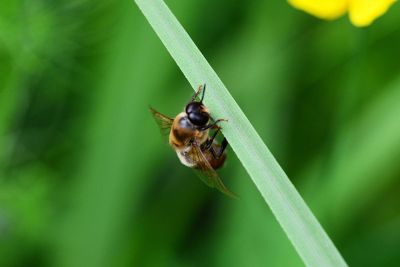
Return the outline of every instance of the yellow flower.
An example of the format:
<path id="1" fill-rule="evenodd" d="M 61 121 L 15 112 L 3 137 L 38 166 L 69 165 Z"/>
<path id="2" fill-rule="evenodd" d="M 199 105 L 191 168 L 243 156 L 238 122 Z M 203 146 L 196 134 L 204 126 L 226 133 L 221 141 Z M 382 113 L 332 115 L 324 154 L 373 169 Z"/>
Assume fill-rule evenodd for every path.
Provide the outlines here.
<path id="1" fill-rule="evenodd" d="M 361 27 L 370 25 L 375 19 L 387 12 L 388 8 L 397 0 L 288 0 L 290 4 L 296 8 L 304 11 L 322 19 L 335 19 L 348 12 L 351 22 L 356 26 Z"/>

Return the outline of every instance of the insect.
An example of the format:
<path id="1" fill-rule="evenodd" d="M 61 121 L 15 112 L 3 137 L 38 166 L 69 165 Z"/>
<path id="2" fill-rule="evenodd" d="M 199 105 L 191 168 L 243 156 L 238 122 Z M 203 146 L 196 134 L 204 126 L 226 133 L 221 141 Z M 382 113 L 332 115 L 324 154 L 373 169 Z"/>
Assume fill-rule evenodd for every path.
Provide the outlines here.
<path id="1" fill-rule="evenodd" d="M 206 86 L 205 84 L 200 86 L 187 105 L 185 106 L 184 111 L 179 113 L 175 118 L 171 118 L 162 114 L 154 109 L 150 107 L 150 111 L 160 128 L 161 132 L 169 136 L 169 144 L 175 151 L 179 159 L 182 164 L 195 170 L 201 180 L 209 186 L 217 189 L 223 193 L 232 197 L 236 197 L 231 191 L 226 188 L 216 171 L 219 168 L 224 164 L 226 157 L 225 150 L 228 144 L 226 138 L 218 145 L 216 138 L 221 129 L 219 123 L 226 120 L 222 119 L 214 120 L 211 116 L 209 111 L 203 103 Z M 210 135 L 210 130 L 214 130 L 214 134 Z M 200 101 L 197 99 L 201 93 Z"/>

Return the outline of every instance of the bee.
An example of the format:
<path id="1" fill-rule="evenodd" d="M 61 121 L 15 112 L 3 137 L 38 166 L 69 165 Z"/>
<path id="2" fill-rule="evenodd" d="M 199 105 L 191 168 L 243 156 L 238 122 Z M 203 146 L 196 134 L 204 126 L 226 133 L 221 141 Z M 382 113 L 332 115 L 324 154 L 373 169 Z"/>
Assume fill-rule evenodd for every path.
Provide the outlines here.
<path id="1" fill-rule="evenodd" d="M 216 138 L 222 128 L 217 124 L 227 120 L 222 119 L 214 120 L 211 116 L 209 111 L 203 103 L 206 88 L 205 84 L 200 86 L 182 112 L 179 113 L 175 118 L 171 118 L 161 113 L 150 107 L 150 111 L 159 126 L 162 133 L 168 135 L 170 145 L 175 151 L 179 159 L 182 164 L 193 169 L 204 183 L 209 186 L 217 189 L 228 196 L 236 197 L 231 191 L 226 188 L 216 171 L 218 169 L 223 166 L 226 158 L 225 150 L 228 145 L 226 138 L 218 145 Z M 214 134 L 210 135 L 210 130 L 214 130 Z M 200 94 L 201 98 L 197 100 Z"/>

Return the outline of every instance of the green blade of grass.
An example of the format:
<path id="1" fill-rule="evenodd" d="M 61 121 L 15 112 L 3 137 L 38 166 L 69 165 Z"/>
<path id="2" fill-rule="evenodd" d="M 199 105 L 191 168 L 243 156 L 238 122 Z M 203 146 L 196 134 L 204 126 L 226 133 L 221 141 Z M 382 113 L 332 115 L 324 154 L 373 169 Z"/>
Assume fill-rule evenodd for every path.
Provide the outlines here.
<path id="1" fill-rule="evenodd" d="M 253 127 L 227 90 L 222 82 L 186 32 L 162 0 L 134 0 L 141 10 L 194 89 L 201 84 L 206 83 L 208 90 L 205 102 L 212 111 L 215 117 L 228 119 L 230 121 L 224 124 L 224 134 L 235 152 L 271 209 L 297 251 L 307 266 L 346 266 L 345 262 L 317 220 L 312 213 Z"/>

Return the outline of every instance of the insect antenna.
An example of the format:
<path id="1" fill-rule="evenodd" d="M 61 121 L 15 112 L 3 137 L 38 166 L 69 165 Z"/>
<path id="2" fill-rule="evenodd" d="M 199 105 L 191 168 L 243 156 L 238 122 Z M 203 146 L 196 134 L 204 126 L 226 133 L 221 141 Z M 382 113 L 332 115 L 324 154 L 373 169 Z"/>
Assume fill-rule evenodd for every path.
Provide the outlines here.
<path id="1" fill-rule="evenodd" d="M 205 95 L 206 85 L 205 83 L 203 86 L 202 92 L 202 96 L 200 102 L 201 103 L 202 103 Z"/>

